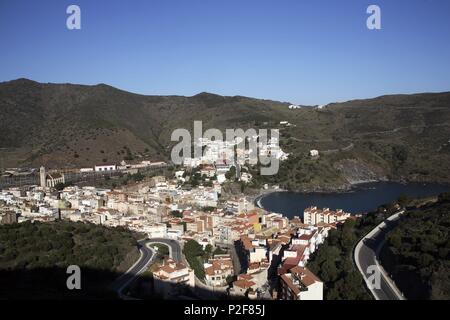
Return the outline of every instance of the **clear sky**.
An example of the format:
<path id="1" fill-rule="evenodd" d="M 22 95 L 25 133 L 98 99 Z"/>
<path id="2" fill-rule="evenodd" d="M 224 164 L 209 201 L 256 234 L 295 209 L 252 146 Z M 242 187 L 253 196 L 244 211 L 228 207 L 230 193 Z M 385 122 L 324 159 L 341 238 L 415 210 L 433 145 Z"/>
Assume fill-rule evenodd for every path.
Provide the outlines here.
<path id="1" fill-rule="evenodd" d="M 320 104 L 357 98 L 365 98 L 392 93 L 406 93 L 432 91 L 450 91 L 450 1 L 446 0 L 177 0 L 52 0 L 0 0 L 0 82 L 23 77 L 42 82 L 64 82 L 88 84 L 106 83 L 125 90 L 145 94 L 163 94 L 192 95 L 204 91 L 227 95 L 241 95 L 285 101 L 302 104 Z M 81 30 L 67 30 L 66 25 L 66 9 L 71 3 L 81 7 Z M 367 8 L 372 3 L 381 7 L 382 30 L 370 30 L 366 28 Z"/>

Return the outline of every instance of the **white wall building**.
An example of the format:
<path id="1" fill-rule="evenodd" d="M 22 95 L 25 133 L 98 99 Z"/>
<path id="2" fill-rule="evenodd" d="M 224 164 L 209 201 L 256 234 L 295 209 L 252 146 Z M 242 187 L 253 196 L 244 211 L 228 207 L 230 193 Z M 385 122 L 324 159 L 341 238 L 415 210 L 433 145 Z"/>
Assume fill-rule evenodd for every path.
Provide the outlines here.
<path id="1" fill-rule="evenodd" d="M 156 224 L 145 226 L 143 231 L 146 232 L 149 238 L 163 238 L 167 237 L 167 225 L 163 223 L 160 223 Z"/>
<path id="2" fill-rule="evenodd" d="M 113 171 L 115 171 L 117 169 L 116 165 L 109 164 L 107 165 L 96 165 L 94 168 L 95 172 Z"/>
<path id="3" fill-rule="evenodd" d="M 310 271 L 306 268 L 302 268 L 297 266 L 289 270 L 289 273 L 281 275 L 281 287 L 280 298 L 286 300 L 323 300 L 323 282 L 316 276 Z"/>

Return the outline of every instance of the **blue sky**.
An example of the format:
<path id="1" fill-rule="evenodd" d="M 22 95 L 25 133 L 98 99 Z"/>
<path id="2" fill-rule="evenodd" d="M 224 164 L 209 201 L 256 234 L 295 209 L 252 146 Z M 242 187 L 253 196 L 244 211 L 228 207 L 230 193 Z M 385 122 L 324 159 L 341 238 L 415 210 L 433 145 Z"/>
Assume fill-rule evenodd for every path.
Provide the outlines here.
<path id="1" fill-rule="evenodd" d="M 384 94 L 450 90 L 450 1 L 446 0 L 248 0 L 134 0 L 127 1 L 81 0 L 31 1 L 27 0 L 0 0 L 0 82 L 24 77 L 43 82 L 64 82 L 88 84 L 106 83 L 125 90 L 145 94 L 163 94 L 192 95 L 204 91 L 227 95 L 241 95 L 307 104 L 320 104 L 357 98 L 367 98 Z M 75 3 L 81 7 L 82 30 L 67 30 L 66 25 L 66 7 Z M 382 30 L 373 31 L 366 28 L 367 8 L 371 4 L 380 5 L 382 15 Z"/>

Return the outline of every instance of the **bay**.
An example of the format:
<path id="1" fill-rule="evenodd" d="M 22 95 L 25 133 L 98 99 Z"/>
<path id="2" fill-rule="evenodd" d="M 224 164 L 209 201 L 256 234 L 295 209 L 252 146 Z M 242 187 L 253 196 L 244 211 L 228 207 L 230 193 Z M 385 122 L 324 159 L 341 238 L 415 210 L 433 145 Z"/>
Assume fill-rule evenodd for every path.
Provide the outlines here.
<path id="1" fill-rule="evenodd" d="M 280 213 L 289 218 L 296 216 L 303 217 L 303 212 L 305 208 L 312 206 L 316 206 L 320 208 L 328 207 L 332 210 L 340 209 L 355 214 L 367 212 L 375 209 L 379 206 L 396 200 L 402 195 L 406 195 L 413 198 L 420 197 L 424 197 L 437 195 L 441 193 L 450 191 L 450 185 L 414 183 L 409 183 L 405 184 L 392 182 L 376 182 L 374 183 L 360 184 L 352 191 L 344 193 L 308 193 L 286 192 L 274 192 L 263 196 L 256 201 L 258 205 L 268 211 Z"/>

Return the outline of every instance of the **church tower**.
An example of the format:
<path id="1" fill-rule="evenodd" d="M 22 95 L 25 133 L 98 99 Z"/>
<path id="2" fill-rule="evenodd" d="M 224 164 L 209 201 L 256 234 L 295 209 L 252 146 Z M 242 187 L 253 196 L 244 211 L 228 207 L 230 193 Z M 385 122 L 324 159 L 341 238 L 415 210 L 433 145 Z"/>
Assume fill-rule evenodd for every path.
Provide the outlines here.
<path id="1" fill-rule="evenodd" d="M 44 166 L 41 166 L 40 169 L 40 186 L 43 188 L 47 187 L 46 186 L 46 171 Z"/>

